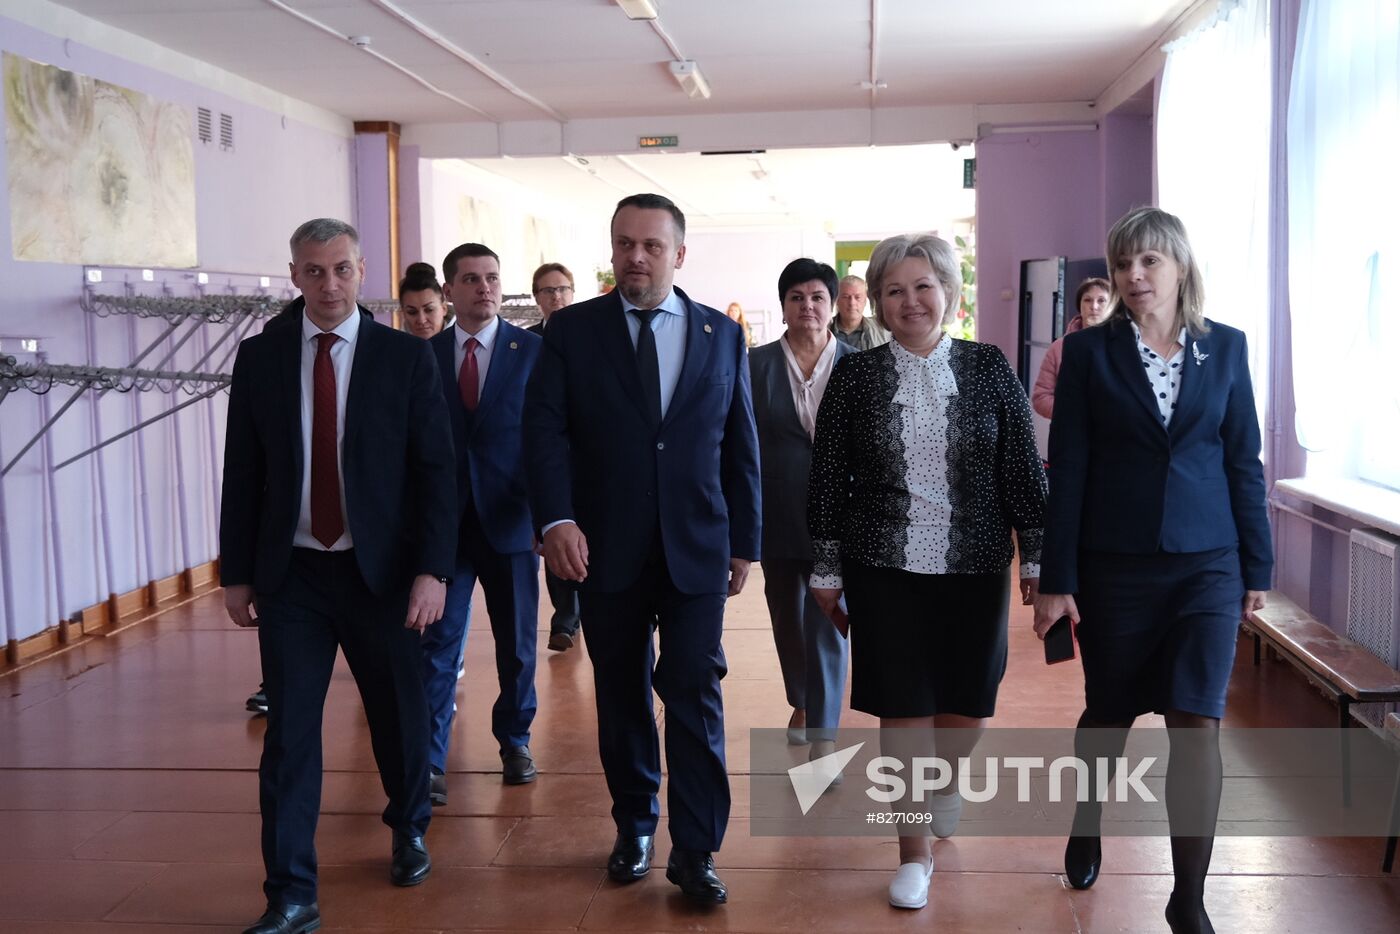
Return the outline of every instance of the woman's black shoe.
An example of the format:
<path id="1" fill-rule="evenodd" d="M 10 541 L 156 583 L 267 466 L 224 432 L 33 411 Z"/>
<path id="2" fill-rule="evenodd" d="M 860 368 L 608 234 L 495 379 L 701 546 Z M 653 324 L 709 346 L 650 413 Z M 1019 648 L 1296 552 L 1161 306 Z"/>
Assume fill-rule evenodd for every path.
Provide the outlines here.
<path id="1" fill-rule="evenodd" d="M 1090 888 L 1098 878 L 1102 858 L 1100 836 L 1070 836 L 1065 853 L 1065 871 L 1068 882 L 1074 889 L 1083 890 Z"/>

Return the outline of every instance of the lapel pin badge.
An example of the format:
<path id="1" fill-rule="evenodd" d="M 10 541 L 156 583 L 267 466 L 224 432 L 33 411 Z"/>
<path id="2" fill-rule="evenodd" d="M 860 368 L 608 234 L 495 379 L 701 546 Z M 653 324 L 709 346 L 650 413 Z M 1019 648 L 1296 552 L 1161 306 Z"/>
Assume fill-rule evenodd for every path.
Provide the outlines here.
<path id="1" fill-rule="evenodd" d="M 1192 344 L 1192 353 L 1197 366 L 1201 366 L 1210 355 L 1207 353 L 1202 353 L 1197 342 L 1193 341 Z"/>
<path id="2" fill-rule="evenodd" d="M 703 328 L 704 332 L 708 334 L 712 332 L 712 325 L 706 323 Z"/>
<path id="3" fill-rule="evenodd" d="M 518 345 L 516 341 L 511 341 L 509 345 L 510 349 L 517 349 Z"/>

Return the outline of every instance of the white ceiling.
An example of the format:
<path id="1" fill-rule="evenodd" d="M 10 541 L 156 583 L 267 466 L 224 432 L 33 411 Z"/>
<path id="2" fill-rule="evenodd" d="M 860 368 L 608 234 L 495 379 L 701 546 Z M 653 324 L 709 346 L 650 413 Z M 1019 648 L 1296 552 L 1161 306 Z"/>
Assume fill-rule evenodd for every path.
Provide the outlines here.
<path id="1" fill-rule="evenodd" d="M 698 227 L 817 226 L 842 236 L 937 227 L 973 214 L 973 193 L 961 188 L 962 160 L 972 152 L 943 145 L 867 145 L 973 138 L 981 113 L 1059 112 L 1063 123 L 1094 119 L 1088 106 L 1162 43 L 1165 33 L 1214 0 L 660 0 L 656 24 L 629 20 L 613 0 L 55 0 L 61 6 L 351 120 L 394 120 L 405 127 L 404 140 L 434 158 L 513 154 L 514 158 L 471 158 L 471 164 L 520 184 L 577 213 L 607 214 L 621 194 L 653 189 L 673 197 Z M 752 145 L 810 146 L 755 155 L 626 152 L 641 134 L 679 131 L 690 148 L 748 148 Z M 696 60 L 713 90 L 710 100 L 688 100 L 668 71 L 675 58 Z M 432 91 L 374 55 L 412 72 L 460 103 Z M 939 121 L 939 110 L 957 112 L 957 132 Z M 369 36 L 371 55 L 348 42 L 350 36 Z M 496 73 L 495 81 L 465 57 Z"/>
<path id="2" fill-rule="evenodd" d="M 57 0 L 62 6 L 354 120 L 392 120 L 403 124 L 554 119 L 548 112 L 512 94 L 384 9 L 393 5 L 481 62 L 566 120 L 677 114 L 715 114 L 972 104 L 1040 103 L 1093 100 L 1160 38 L 1175 20 L 1200 0 L 658 0 L 660 26 L 676 51 L 646 22 L 631 20 L 610 0 L 280 0 L 338 34 L 330 36 L 266 0 Z M 688 101 L 667 70 L 676 53 L 698 62 L 714 92 L 711 100 Z M 374 50 L 489 116 L 438 95 L 336 36 L 371 36 Z M 873 95 L 860 84 L 871 79 L 887 85 Z"/>

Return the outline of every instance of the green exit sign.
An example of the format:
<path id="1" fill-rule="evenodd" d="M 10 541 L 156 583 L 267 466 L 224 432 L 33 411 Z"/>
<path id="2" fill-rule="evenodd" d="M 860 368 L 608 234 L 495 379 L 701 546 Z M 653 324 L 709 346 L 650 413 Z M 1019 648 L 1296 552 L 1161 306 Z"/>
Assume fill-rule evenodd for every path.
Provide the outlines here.
<path id="1" fill-rule="evenodd" d="M 976 167 L 976 158 L 967 158 L 963 160 L 963 178 L 962 187 L 965 189 L 975 189 Z"/>
<path id="2" fill-rule="evenodd" d="M 645 136 L 639 137 L 639 148 L 644 149 L 667 148 L 674 148 L 678 147 L 678 136 L 672 135 L 667 136 Z"/>

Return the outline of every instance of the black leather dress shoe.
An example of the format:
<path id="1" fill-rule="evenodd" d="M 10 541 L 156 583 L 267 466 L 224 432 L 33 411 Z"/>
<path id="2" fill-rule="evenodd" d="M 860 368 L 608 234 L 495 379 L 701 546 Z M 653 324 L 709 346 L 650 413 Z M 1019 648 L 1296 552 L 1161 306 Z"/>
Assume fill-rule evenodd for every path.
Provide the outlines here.
<path id="1" fill-rule="evenodd" d="M 412 836 L 395 832 L 393 836 L 393 844 L 391 866 L 391 880 L 396 886 L 409 887 L 417 885 L 424 881 L 431 871 L 431 861 L 422 836 Z"/>
<path id="2" fill-rule="evenodd" d="M 245 704 L 246 711 L 262 714 L 267 714 L 269 707 L 266 692 L 264 687 L 260 686 L 258 690 L 249 696 Z"/>
<path id="3" fill-rule="evenodd" d="M 1100 836 L 1070 836 L 1065 853 L 1065 869 L 1067 880 L 1074 889 L 1081 890 L 1090 888 L 1098 878 L 1102 858 Z"/>
<path id="4" fill-rule="evenodd" d="M 431 806 L 439 807 L 447 805 L 447 784 L 445 774 L 434 769 L 430 768 L 429 795 Z"/>
<path id="5" fill-rule="evenodd" d="M 654 839 L 653 835 L 629 836 L 618 834 L 607 864 L 607 873 L 613 881 L 624 884 L 642 880 L 649 873 L 654 852 Z"/>
<path id="6" fill-rule="evenodd" d="M 727 902 L 727 889 L 716 873 L 712 853 L 673 849 L 668 861 L 666 879 L 677 885 L 686 896 L 695 901 L 708 904 L 721 904 Z"/>
<path id="7" fill-rule="evenodd" d="M 304 934 L 318 930 L 321 926 L 321 917 L 316 903 L 305 905 L 279 905 L 270 903 L 265 913 L 251 926 L 244 930 L 243 934 Z"/>
<path id="8" fill-rule="evenodd" d="M 533 782 L 537 776 L 537 770 L 528 746 L 521 746 L 513 747 L 501 753 L 503 765 L 502 774 L 504 784 L 515 785 Z"/>

